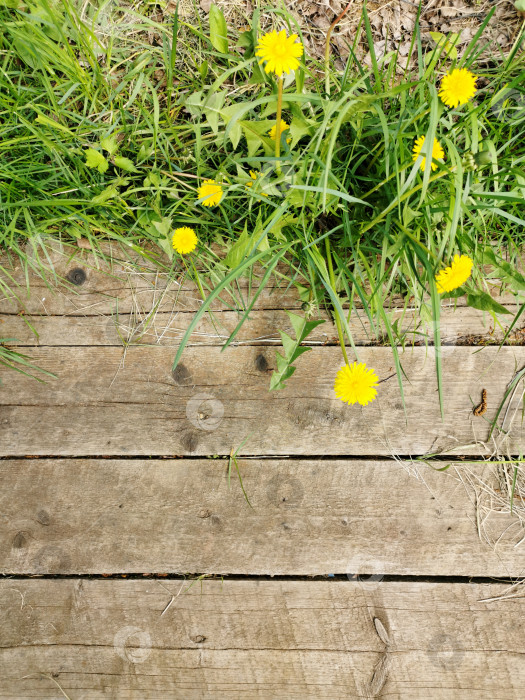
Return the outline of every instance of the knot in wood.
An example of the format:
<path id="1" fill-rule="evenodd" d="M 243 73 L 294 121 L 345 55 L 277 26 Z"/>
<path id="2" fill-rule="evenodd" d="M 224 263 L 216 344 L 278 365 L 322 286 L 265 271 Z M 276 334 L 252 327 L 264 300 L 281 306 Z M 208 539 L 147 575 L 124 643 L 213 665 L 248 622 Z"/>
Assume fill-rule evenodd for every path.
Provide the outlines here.
<path id="1" fill-rule="evenodd" d="M 76 286 L 81 286 L 85 282 L 87 277 L 85 271 L 81 268 L 73 268 L 66 274 L 66 278 L 68 281 Z"/>

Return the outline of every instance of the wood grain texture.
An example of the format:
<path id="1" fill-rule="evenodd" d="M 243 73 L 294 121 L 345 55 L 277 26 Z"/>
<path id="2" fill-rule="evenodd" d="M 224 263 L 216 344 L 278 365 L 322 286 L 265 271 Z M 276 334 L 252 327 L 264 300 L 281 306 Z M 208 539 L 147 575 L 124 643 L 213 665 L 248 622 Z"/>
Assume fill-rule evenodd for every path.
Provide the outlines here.
<path id="1" fill-rule="evenodd" d="M 147 313 L 103 315 L 67 315 L 63 316 L 43 315 L 0 315 L 0 337 L 17 338 L 16 346 L 117 346 L 142 344 L 177 347 L 194 316 L 194 312 L 174 310 L 173 313 Z M 440 321 L 442 345 L 460 345 L 481 340 L 486 344 L 501 342 L 510 322 L 500 317 L 501 325 L 494 326 L 493 318 L 484 312 L 466 307 L 442 306 Z M 294 336 L 289 317 L 283 309 L 252 310 L 234 340 L 234 344 L 281 345 L 280 329 Z M 205 315 L 198 324 L 190 339 L 190 345 L 223 345 L 242 318 L 242 312 L 224 311 Z M 402 309 L 392 310 L 392 318 L 398 321 L 399 333 L 407 332 L 406 344 L 433 344 L 433 325 L 419 321 L 413 312 L 402 313 Z M 375 344 L 377 335 L 365 315 L 353 313 L 349 325 L 356 345 Z M 309 335 L 306 344 L 334 344 L 338 342 L 336 328 L 328 314 L 323 312 L 317 316 L 325 321 Z M 525 342 L 525 332 L 512 335 L 512 341 Z M 518 309 L 514 306 L 508 306 L 511 321 Z"/>
<path id="2" fill-rule="evenodd" d="M 525 641 L 518 621 L 524 616 L 524 598 L 487 603 L 482 600 L 504 594 L 505 584 L 487 585 L 381 582 L 373 588 L 351 581 L 206 581 L 194 583 L 175 581 L 4 580 L 0 584 L 0 697 L 5 700 L 56 699 L 63 697 L 57 685 L 73 700 L 122 700 L 195 699 L 369 698 L 458 700 L 521 700 L 525 679 Z"/>
<path id="3" fill-rule="evenodd" d="M 58 375 L 43 385 L 8 370 L 0 371 L 0 454 L 10 456 L 39 455 L 226 455 L 246 440 L 244 455 L 418 455 L 453 449 L 456 454 L 492 454 L 494 443 L 486 444 L 489 427 L 508 384 L 525 362 L 525 347 L 484 348 L 450 347 L 443 349 L 444 422 L 440 418 L 433 352 L 421 347 L 404 352 L 401 358 L 406 377 L 405 384 L 406 420 L 390 348 L 362 348 L 358 357 L 376 370 L 380 380 L 378 398 L 366 407 L 348 406 L 335 398 L 333 380 L 342 363 L 340 350 L 334 347 L 314 348 L 297 362 L 297 370 L 285 390 L 269 393 L 269 378 L 275 363 L 274 349 L 249 346 L 230 348 L 224 353 L 217 347 L 187 348 L 182 362 L 172 374 L 173 349 L 137 346 L 123 350 L 115 347 L 61 347 L 26 349 L 34 363 Z M 514 455 L 525 450 L 525 429 L 518 415 L 504 446 Z M 488 410 L 482 418 L 474 418 L 471 410 L 479 403 L 482 387 L 488 392 Z M 521 392 L 516 392 L 513 408 L 519 406 Z"/>
<path id="4" fill-rule="evenodd" d="M 90 315 L 139 313 L 145 315 L 155 309 L 162 314 L 175 311 L 196 311 L 201 307 L 202 297 L 196 285 L 188 279 L 184 268 L 180 266 L 179 273 L 170 279 L 152 263 L 115 244 L 103 244 L 103 254 L 114 257 L 104 259 L 76 246 L 55 243 L 48 246 L 46 256 L 39 252 L 38 260 L 28 243 L 29 266 L 25 266 L 15 257 L 0 256 L 0 313 L 13 314 L 21 312 L 38 315 Z M 285 262 L 280 264 L 255 302 L 254 309 L 301 309 L 302 303 L 294 286 L 289 286 L 289 279 L 298 279 L 296 272 Z M 264 272 L 260 265 L 255 265 L 249 276 L 238 279 L 212 303 L 212 310 L 236 310 L 246 308 L 254 296 Z M 513 307 L 523 302 L 523 295 L 501 294 L 498 279 L 491 279 L 490 294 L 500 303 Z M 398 296 L 391 296 L 390 305 L 403 307 L 405 300 Z M 456 301 L 458 308 L 465 307 L 466 301 L 464 296 Z M 219 278 L 211 280 L 211 290 L 217 283 Z M 355 306 L 362 307 L 358 299 Z M 80 277 L 74 272 L 80 270 Z"/>
<path id="5" fill-rule="evenodd" d="M 136 255 L 126 256 L 118 246 L 105 246 L 105 254 L 113 251 L 114 259 L 105 261 L 90 252 L 70 246 L 56 245 L 48 251 L 49 255 L 26 269 L 18 259 L 11 260 L 0 256 L 0 313 L 50 314 L 54 315 L 71 314 L 94 315 L 142 311 L 148 314 L 154 307 L 160 312 L 172 313 L 173 309 L 191 311 L 199 310 L 203 299 L 196 285 L 187 278 L 185 268 L 181 269 L 179 275 L 170 279 L 146 260 L 138 260 Z M 260 266 L 255 266 L 252 275 L 233 284 L 230 292 L 224 291 L 212 305 L 212 309 L 242 309 L 250 302 L 264 273 Z M 255 303 L 255 308 L 300 308 L 301 304 L 295 289 L 288 289 L 288 281 L 273 275 Z M 80 276 L 73 274 L 80 269 Z M 280 271 L 286 271 L 286 265 Z"/>
<path id="6" fill-rule="evenodd" d="M 144 573 L 283 574 L 287 575 L 366 574 L 493 576 L 525 576 L 525 549 L 514 546 L 519 523 L 515 517 L 496 512 L 482 526 L 499 543 L 493 549 L 479 540 L 476 524 L 475 498 L 449 473 L 438 472 L 425 465 L 400 464 L 395 461 L 329 460 L 239 460 L 239 468 L 251 506 L 245 501 L 235 470 L 228 484 L 228 460 L 67 460 L 0 460 L 0 478 L 3 486 L 0 504 L 0 573 L 8 574 Z M 498 487 L 487 466 L 475 468 L 484 481 Z"/>

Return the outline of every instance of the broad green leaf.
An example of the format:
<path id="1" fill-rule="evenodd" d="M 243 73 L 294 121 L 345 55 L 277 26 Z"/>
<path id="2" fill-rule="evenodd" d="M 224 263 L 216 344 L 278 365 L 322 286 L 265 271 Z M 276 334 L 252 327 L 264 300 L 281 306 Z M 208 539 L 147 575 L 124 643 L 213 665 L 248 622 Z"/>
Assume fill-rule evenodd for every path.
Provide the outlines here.
<path id="1" fill-rule="evenodd" d="M 293 148 L 302 137 L 308 135 L 310 136 L 314 134 L 315 126 L 315 121 L 311 120 L 307 120 L 301 117 L 294 116 L 291 122 L 289 131 L 291 138 L 290 148 Z"/>
<path id="2" fill-rule="evenodd" d="M 484 292 L 474 294 L 470 292 L 467 296 L 467 305 L 477 309 L 502 314 L 510 314 L 511 312 L 506 308 L 497 302 L 488 294 Z"/>
<path id="3" fill-rule="evenodd" d="M 221 116 L 221 111 L 227 94 L 226 89 L 212 94 L 207 97 L 203 105 L 203 112 L 214 133 L 217 134 L 218 132 L 219 119 Z"/>
<path id="4" fill-rule="evenodd" d="M 202 114 L 203 90 L 193 92 L 180 98 L 179 103 L 183 105 L 185 109 L 189 112 L 191 116 L 195 117 L 200 118 Z"/>
<path id="5" fill-rule="evenodd" d="M 454 61 L 457 60 L 457 52 L 456 45 L 459 40 L 461 35 L 457 33 L 450 33 L 449 38 L 440 32 L 429 32 L 430 35 L 435 42 L 438 48 L 442 49 L 442 52 Z"/>
<path id="6" fill-rule="evenodd" d="M 161 237 L 157 242 L 160 248 L 165 252 L 171 262 L 172 258 L 173 260 L 174 250 L 171 241 L 171 237 Z"/>
<path id="7" fill-rule="evenodd" d="M 228 137 L 232 144 L 234 149 L 236 149 L 241 139 L 242 135 L 242 129 L 240 124 L 237 121 L 236 124 L 230 129 L 228 133 Z M 238 104 L 234 104 L 228 106 L 221 109 L 221 116 L 225 124 L 229 124 L 232 117 L 238 110 Z"/>
<path id="8" fill-rule="evenodd" d="M 115 156 L 114 161 L 115 165 L 121 169 L 127 172 L 137 172 L 137 169 L 132 161 L 128 158 L 120 156 Z"/>
<path id="9" fill-rule="evenodd" d="M 293 363 L 303 354 L 312 348 L 300 346 L 315 327 L 325 322 L 324 320 L 306 321 L 305 318 L 291 312 L 287 312 L 291 323 L 296 336 L 295 339 L 283 331 L 279 331 L 282 339 L 284 354 L 276 353 L 276 359 L 277 369 L 273 372 L 270 384 L 270 390 L 276 390 L 285 388 L 285 381 L 290 378 L 296 369 Z"/>
<path id="10" fill-rule="evenodd" d="M 200 65 L 198 69 L 200 75 L 202 79 L 204 82 L 206 78 L 208 73 L 209 67 L 208 60 L 204 60 Z"/>
<path id="11" fill-rule="evenodd" d="M 92 202 L 95 204 L 101 204 L 119 195 L 119 193 L 115 185 L 110 185 L 97 195 L 92 198 Z"/>
<path id="12" fill-rule="evenodd" d="M 439 296 L 443 299 L 455 298 L 459 298 L 467 293 L 467 291 L 464 287 L 460 287 L 450 291 L 442 294 Z"/>
<path id="13" fill-rule="evenodd" d="M 251 250 L 251 238 L 246 229 L 246 227 L 237 240 L 232 246 L 224 259 L 224 264 L 228 267 L 232 269 L 238 266 L 247 253 Z"/>
<path id="14" fill-rule="evenodd" d="M 269 138 L 268 133 L 274 124 L 274 120 L 262 120 L 260 121 L 239 121 L 240 124 L 247 142 L 249 157 L 254 156 L 259 149 L 264 145 L 271 153 L 273 150 L 273 141 Z"/>
<path id="15" fill-rule="evenodd" d="M 210 32 L 210 40 L 214 48 L 221 53 L 228 53 L 227 27 L 223 12 L 216 5 L 212 4 L 210 8 L 209 16 Z"/>
<path id="16" fill-rule="evenodd" d="M 161 236 L 166 236 L 166 237 L 170 234 L 172 226 L 172 219 L 169 217 L 163 217 L 160 222 L 153 221 L 152 223 L 155 228 Z"/>
<path id="17" fill-rule="evenodd" d="M 92 148 L 85 151 L 86 161 L 87 167 L 96 169 L 102 174 L 106 172 L 108 168 L 108 162 L 102 153 Z"/>
<path id="18" fill-rule="evenodd" d="M 110 156 L 113 156 L 117 152 L 118 148 L 118 144 L 115 135 L 111 135 L 104 138 L 100 141 L 101 148 L 109 153 Z"/>

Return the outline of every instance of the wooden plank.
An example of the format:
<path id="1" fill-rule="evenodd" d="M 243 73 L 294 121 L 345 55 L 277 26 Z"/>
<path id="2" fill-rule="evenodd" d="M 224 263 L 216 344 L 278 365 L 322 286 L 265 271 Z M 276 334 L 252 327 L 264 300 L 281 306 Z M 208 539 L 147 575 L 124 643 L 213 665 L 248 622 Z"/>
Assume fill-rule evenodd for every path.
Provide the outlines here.
<path id="1" fill-rule="evenodd" d="M 405 382 L 406 418 L 390 348 L 363 348 L 358 358 L 377 370 L 380 382 L 377 400 L 365 407 L 345 405 L 335 397 L 332 382 L 342 362 L 340 350 L 334 347 L 315 348 L 297 362 L 297 370 L 284 391 L 268 392 L 270 373 L 275 366 L 274 349 L 249 346 L 230 348 L 224 353 L 217 347 L 188 348 L 173 375 L 171 368 L 175 353 L 169 347 L 129 347 L 125 354 L 117 347 L 28 348 L 26 352 L 36 364 L 56 374 L 59 379 L 42 384 L 4 369 L 0 374 L 3 383 L 0 395 L 0 454 L 5 456 L 40 455 L 226 455 L 246 441 L 244 455 L 418 455 L 454 449 L 456 454 L 493 454 L 495 443 L 486 444 L 491 422 L 514 374 L 525 364 L 524 347 L 486 348 L 443 347 L 443 383 L 445 415 L 441 422 L 437 393 L 433 351 L 419 347 L 402 354 Z M 525 429 L 518 414 L 504 447 L 512 454 L 524 453 Z M 485 416 L 476 419 L 471 411 L 479 401 L 482 388 L 488 391 L 488 408 Z M 521 391 L 517 391 L 510 415 L 520 406 Z"/>
<path id="2" fill-rule="evenodd" d="M 120 247 L 106 246 L 105 252 L 114 254 L 115 259 L 108 263 L 89 252 L 70 246 L 65 247 L 55 243 L 56 253 L 51 250 L 49 260 L 45 259 L 27 269 L 18 258 L 9 259 L 5 256 L 0 258 L 0 313 L 56 314 L 95 315 L 116 313 L 149 312 L 154 308 L 161 312 L 171 313 L 173 309 L 191 311 L 199 309 L 202 303 L 202 297 L 196 285 L 186 278 L 186 272 L 184 268 L 170 277 L 145 260 L 139 262 L 136 255 L 127 261 Z M 280 276 L 272 276 L 253 308 L 301 308 L 301 302 L 295 289 L 288 289 L 288 281 Z M 259 267 L 254 268 L 253 277 L 241 279 L 231 287 L 232 292 L 224 291 L 212 305 L 212 310 L 244 308 L 254 295 L 264 271 Z"/>
<path id="3" fill-rule="evenodd" d="M 127 314 L 137 312 L 147 314 L 155 308 L 158 312 L 189 311 L 199 310 L 203 300 L 196 285 L 186 278 L 186 270 L 182 268 L 170 277 L 156 268 L 152 263 L 115 244 L 103 244 L 104 254 L 114 257 L 104 260 L 87 251 L 55 242 L 50 245 L 47 258 L 40 255 L 38 262 L 28 247 L 31 265 L 25 267 L 17 257 L 0 256 L 0 313 L 13 314 L 23 311 L 28 314 L 75 315 Z M 300 309 L 302 304 L 294 287 L 288 288 L 290 278 L 298 278 L 285 262 L 279 266 L 256 301 L 254 309 Z M 253 297 L 264 272 L 261 267 L 256 265 L 250 277 L 240 279 L 214 301 L 211 308 L 217 310 L 245 308 Z M 515 306 L 523 301 L 522 297 L 510 294 L 501 294 L 497 279 L 491 279 L 491 295 L 502 304 Z M 404 299 L 394 295 L 391 299 L 392 306 L 404 306 Z M 457 300 L 457 307 L 464 307 L 466 302 L 464 297 Z M 217 280 L 212 280 L 211 289 L 217 284 Z"/>
<path id="4" fill-rule="evenodd" d="M 525 548 L 515 546 L 522 537 L 517 517 L 495 511 L 491 517 L 483 517 L 483 530 L 499 543 L 493 548 L 480 541 L 477 530 L 476 500 L 456 478 L 421 464 L 419 468 L 394 461 L 332 460 L 238 460 L 244 486 L 252 507 L 245 500 L 234 471 L 228 484 L 228 460 L 67 460 L 36 459 L 30 460 L 0 460 L 0 472 L 3 494 L 0 509 L 0 573 L 8 574 L 139 573 L 143 572 L 286 575 L 350 574 L 354 573 L 462 576 L 525 576 Z M 485 482 L 497 488 L 498 482 L 487 466 L 473 468 Z"/>
<path id="5" fill-rule="evenodd" d="M 505 584 L 447 584 L 384 581 L 372 588 L 351 581 L 206 581 L 192 585 L 179 581 L 4 580 L 0 584 L 0 697 L 5 700 L 56 699 L 64 695 L 72 700 L 99 700 L 110 697 L 125 700 L 262 698 L 373 698 L 457 700 L 521 700 L 525 683 L 525 642 L 519 622 L 524 613 L 525 601 L 519 598 L 488 603 L 483 600 L 504 594 Z"/>
<path id="6" fill-rule="evenodd" d="M 195 314 L 176 310 L 172 313 L 150 313 L 72 316 L 35 315 L 0 315 L 0 337 L 17 338 L 16 346 L 89 346 L 93 345 L 118 346 L 125 344 L 150 344 L 177 347 Z M 440 326 L 443 345 L 477 344 L 481 339 L 485 344 L 501 342 L 510 323 L 500 316 L 501 325 L 495 325 L 490 314 L 467 307 L 444 306 L 441 311 Z M 271 345 L 281 344 L 279 329 L 294 335 L 289 318 L 284 310 L 253 310 L 234 339 L 235 344 Z M 193 332 L 190 343 L 194 345 L 223 345 L 244 315 L 240 312 L 223 311 L 204 316 Z M 411 310 L 403 315 L 401 308 L 393 311 L 393 318 L 399 320 L 399 331 L 408 333 L 406 343 L 433 343 L 433 328 L 431 323 L 422 323 Z M 375 331 L 364 314 L 358 315 L 354 313 L 349 324 L 355 343 L 359 345 L 377 344 Z M 335 326 L 327 313 L 323 312 L 318 316 L 326 322 L 314 329 L 305 344 L 336 344 L 338 339 Z M 511 334 L 510 339 L 514 345 L 525 342 L 525 334 L 517 325 L 518 332 Z M 507 318 L 512 319 L 519 307 L 509 306 L 509 310 L 513 315 Z"/>

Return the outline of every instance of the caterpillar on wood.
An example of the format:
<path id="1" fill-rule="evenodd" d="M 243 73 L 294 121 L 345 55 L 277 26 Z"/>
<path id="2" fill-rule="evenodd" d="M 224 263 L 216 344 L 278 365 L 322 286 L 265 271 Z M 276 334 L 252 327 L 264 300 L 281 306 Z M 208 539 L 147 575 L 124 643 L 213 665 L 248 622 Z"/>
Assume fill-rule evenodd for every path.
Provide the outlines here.
<path id="1" fill-rule="evenodd" d="M 478 406 L 474 408 L 473 413 L 476 416 L 481 416 L 486 412 L 487 406 L 487 393 L 486 389 L 483 389 L 482 392 L 481 396 L 482 398 L 481 402 Z"/>

